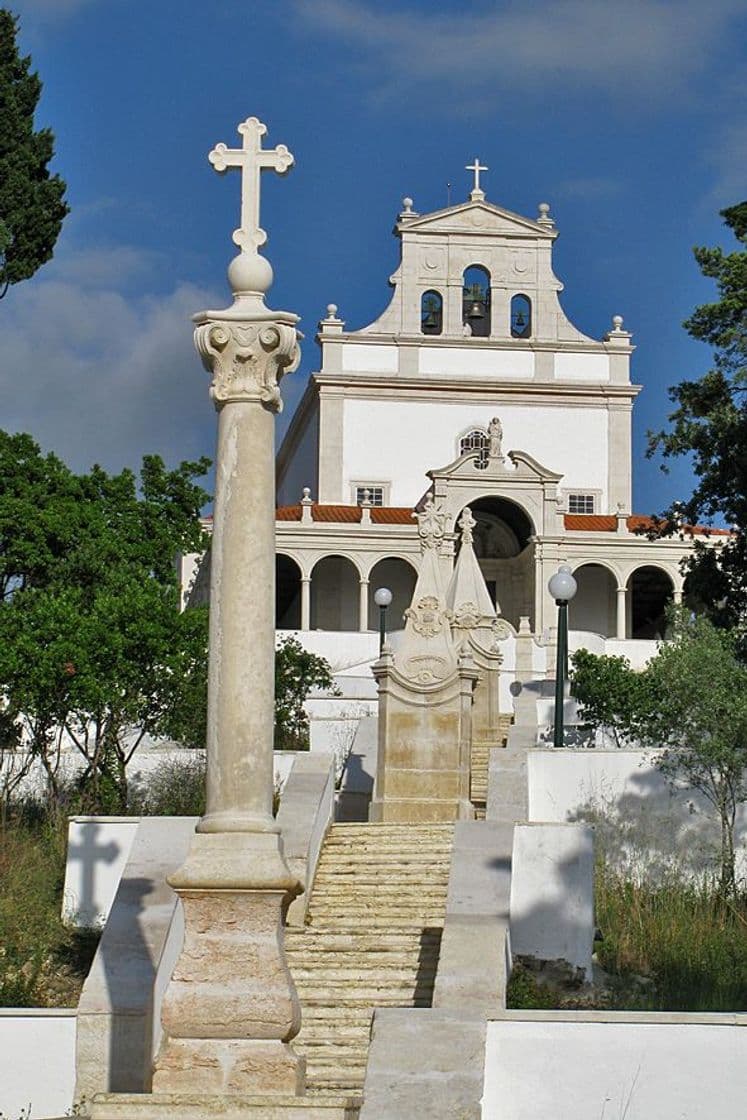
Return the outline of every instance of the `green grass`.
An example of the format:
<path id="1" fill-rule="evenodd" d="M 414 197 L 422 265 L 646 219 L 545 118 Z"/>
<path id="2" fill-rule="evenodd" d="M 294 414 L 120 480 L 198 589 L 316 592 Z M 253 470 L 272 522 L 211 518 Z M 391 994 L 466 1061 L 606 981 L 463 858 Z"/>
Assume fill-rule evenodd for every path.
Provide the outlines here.
<path id="1" fill-rule="evenodd" d="M 66 929 L 59 918 L 64 877 L 66 821 L 59 824 L 14 813 L 0 833 L 0 1007 L 76 1006 L 98 939 L 98 934 Z"/>
<path id="2" fill-rule="evenodd" d="M 596 947 L 600 966 L 613 977 L 614 1006 L 660 1010 L 697 1011 L 747 1011 L 747 898 L 724 902 L 709 883 L 694 884 L 672 874 L 656 885 L 649 885 L 599 866 L 596 878 L 596 919 L 605 939 Z M 648 977 L 651 983 L 643 992 L 635 977 Z"/>

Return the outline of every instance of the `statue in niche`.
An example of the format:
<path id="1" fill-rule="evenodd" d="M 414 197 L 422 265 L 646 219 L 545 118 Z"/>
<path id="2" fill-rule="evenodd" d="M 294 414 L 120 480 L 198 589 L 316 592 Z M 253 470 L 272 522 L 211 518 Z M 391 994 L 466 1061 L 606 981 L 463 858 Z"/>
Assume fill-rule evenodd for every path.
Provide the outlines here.
<path id="1" fill-rule="evenodd" d="M 502 460 L 504 457 L 502 451 L 502 447 L 503 431 L 501 422 L 498 417 L 493 417 L 488 426 L 489 447 L 488 452 L 488 458 Z"/>

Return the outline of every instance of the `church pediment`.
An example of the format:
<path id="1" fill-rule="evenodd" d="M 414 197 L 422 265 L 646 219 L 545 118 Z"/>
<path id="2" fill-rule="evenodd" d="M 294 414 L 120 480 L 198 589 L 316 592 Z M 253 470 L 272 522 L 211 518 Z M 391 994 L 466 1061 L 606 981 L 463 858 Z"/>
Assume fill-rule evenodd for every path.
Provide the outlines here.
<path id="1" fill-rule="evenodd" d="M 477 233 L 482 235 L 515 237 L 520 236 L 546 240 L 556 236 L 556 231 L 548 224 L 541 224 L 484 201 L 473 201 L 400 222 L 397 228 L 401 233 L 416 231 L 430 234 Z"/>
<path id="2" fill-rule="evenodd" d="M 439 480 L 501 481 L 529 481 L 554 484 L 559 483 L 563 475 L 551 471 L 525 452 L 512 450 L 508 452 L 506 457 L 498 456 L 482 460 L 478 452 L 468 451 L 446 466 L 427 471 L 427 476 L 434 481 Z"/>

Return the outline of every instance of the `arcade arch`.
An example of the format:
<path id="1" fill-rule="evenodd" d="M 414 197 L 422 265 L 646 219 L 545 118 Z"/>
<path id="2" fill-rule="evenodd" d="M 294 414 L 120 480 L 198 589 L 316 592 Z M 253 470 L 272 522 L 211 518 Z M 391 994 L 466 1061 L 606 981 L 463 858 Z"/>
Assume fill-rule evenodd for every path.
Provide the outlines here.
<path id="1" fill-rule="evenodd" d="M 535 580 L 534 549 L 532 541 L 534 526 L 525 511 L 516 503 L 501 497 L 486 496 L 468 503 L 476 522 L 473 532 L 474 549 L 489 592 L 501 615 L 518 629 L 520 616 L 527 615 L 534 624 Z"/>
<path id="2" fill-rule="evenodd" d="M 578 566 L 573 573 L 578 585 L 577 593 L 568 605 L 569 629 L 595 633 L 607 637 L 618 637 L 617 598 L 618 576 L 604 564 L 592 562 Z"/>
<path id="3" fill-rule="evenodd" d="M 666 608 L 674 595 L 674 582 L 670 574 L 660 567 L 652 565 L 645 565 L 634 570 L 627 580 L 628 602 L 627 620 L 628 626 L 628 637 L 642 639 L 662 639 L 666 637 Z"/>
<path id="4" fill-rule="evenodd" d="M 379 587 L 387 587 L 392 593 L 392 602 L 387 611 L 387 630 L 392 631 L 401 629 L 404 624 L 404 613 L 411 603 L 417 577 L 417 572 L 411 563 L 398 557 L 387 557 L 378 561 L 371 569 L 368 576 L 368 619 L 369 629 L 375 629 L 378 624 L 378 609 L 374 602 L 374 594 Z"/>
<path id="5" fill-rule="evenodd" d="M 310 574 L 310 629 L 349 631 L 358 631 L 360 620 L 358 609 L 362 576 L 356 565 L 349 558 L 339 555 L 329 555 L 317 560 Z"/>
<path id="6" fill-rule="evenodd" d="M 276 628 L 281 629 L 298 630 L 302 628 L 301 614 L 302 584 L 302 575 L 300 566 L 291 556 L 277 552 L 276 557 L 275 610 Z"/>

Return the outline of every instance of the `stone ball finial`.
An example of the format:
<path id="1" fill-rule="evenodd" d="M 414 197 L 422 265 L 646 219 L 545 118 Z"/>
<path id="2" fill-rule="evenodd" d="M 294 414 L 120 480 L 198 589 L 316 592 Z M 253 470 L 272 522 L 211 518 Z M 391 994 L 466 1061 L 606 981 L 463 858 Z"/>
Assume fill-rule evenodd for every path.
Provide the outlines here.
<path id="1" fill-rule="evenodd" d="M 327 306 L 327 316 L 330 320 L 336 318 L 338 309 L 338 305 L 330 302 Z"/>
<path id="2" fill-rule="evenodd" d="M 229 263 L 228 269 L 228 279 L 231 290 L 235 294 L 252 292 L 264 295 L 273 282 L 273 271 L 269 262 L 257 253 L 243 251 Z"/>
<path id="3" fill-rule="evenodd" d="M 540 220 L 549 220 L 550 204 L 546 202 L 541 202 L 538 206 L 539 216 Z"/>
<path id="4" fill-rule="evenodd" d="M 306 486 L 302 488 L 302 501 L 311 501 L 311 492 L 310 487 Z"/>
<path id="5" fill-rule="evenodd" d="M 621 331 L 623 326 L 623 316 L 617 314 L 612 317 L 613 330 L 617 331 Z"/>
<path id="6" fill-rule="evenodd" d="M 406 196 L 402 199 L 403 213 L 411 213 L 413 206 L 413 198 Z"/>

